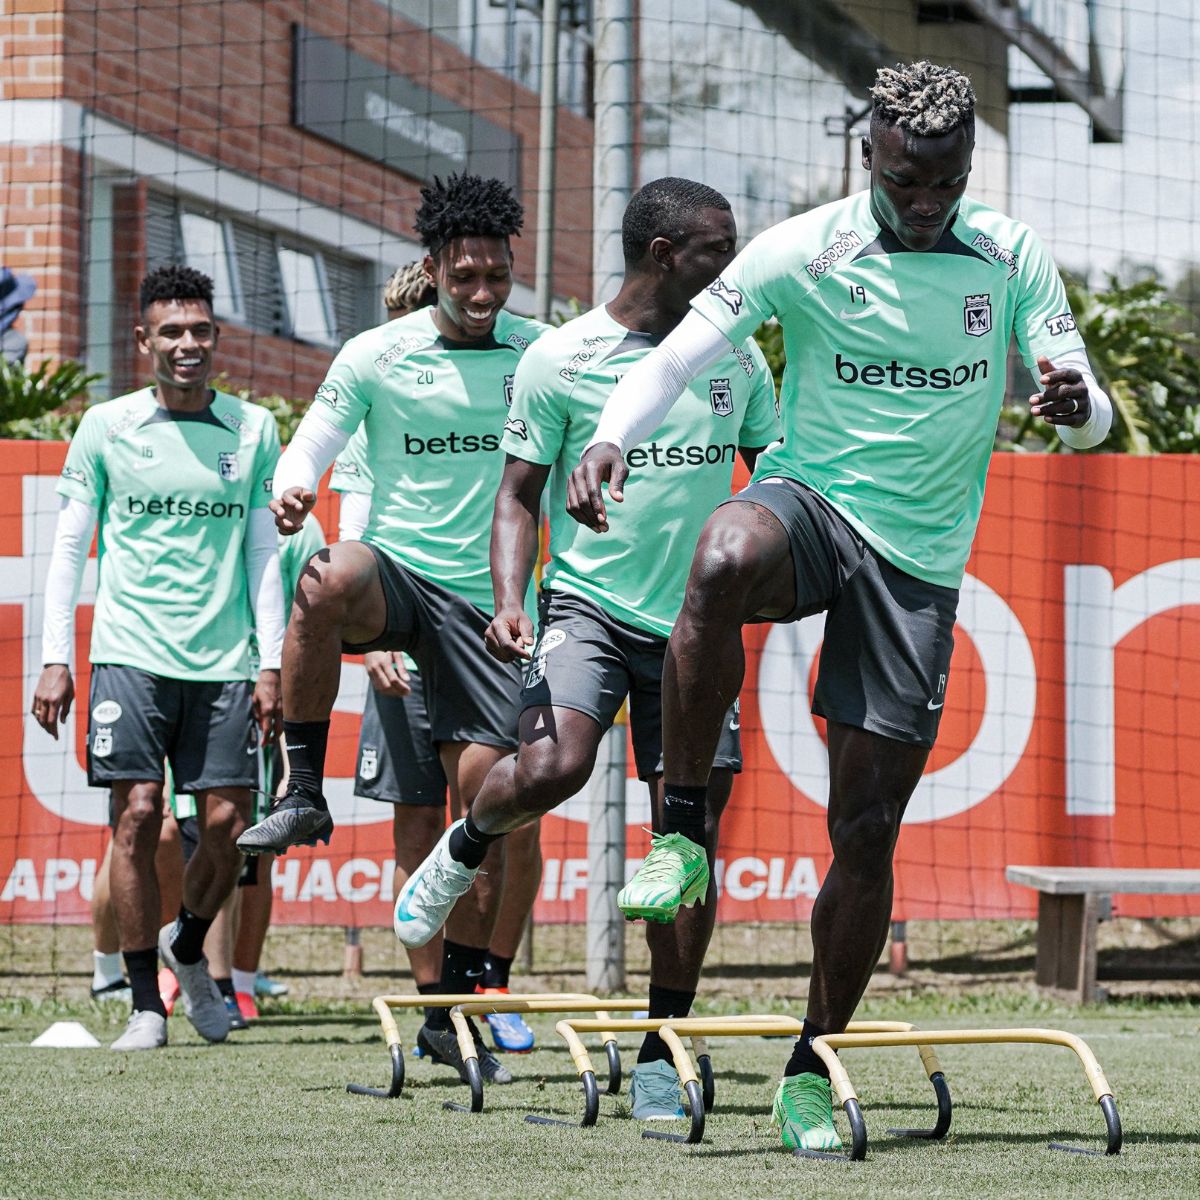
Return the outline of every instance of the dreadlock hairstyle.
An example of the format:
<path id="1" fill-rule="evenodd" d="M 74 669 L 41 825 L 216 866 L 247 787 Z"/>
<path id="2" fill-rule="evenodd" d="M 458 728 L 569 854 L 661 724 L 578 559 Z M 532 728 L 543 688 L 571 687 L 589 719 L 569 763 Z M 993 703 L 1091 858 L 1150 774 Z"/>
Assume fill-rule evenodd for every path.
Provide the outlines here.
<path id="1" fill-rule="evenodd" d="M 731 212 L 731 204 L 721 193 L 702 183 L 677 177 L 663 177 L 646 184 L 633 195 L 626 209 L 622 223 L 622 249 L 626 263 L 636 263 L 641 259 L 650 243 L 658 236 L 678 244 L 685 239 L 688 225 L 699 212 L 709 208 Z"/>
<path id="2" fill-rule="evenodd" d="M 436 303 L 436 289 L 425 274 L 422 261 L 417 260 L 397 269 L 387 281 L 384 288 L 383 301 L 385 308 L 390 312 L 397 310 L 408 312 Z"/>
<path id="3" fill-rule="evenodd" d="M 878 69 L 875 85 L 870 93 L 873 104 L 871 122 L 873 134 L 882 126 L 898 126 L 910 135 L 925 137 L 949 134 L 961 126 L 973 137 L 974 131 L 974 112 L 976 97 L 969 79 L 958 71 L 922 60 L 911 64 Z"/>
<path id="4" fill-rule="evenodd" d="M 444 182 L 438 177 L 421 191 L 422 202 L 417 212 L 414 228 L 426 249 L 435 257 L 452 239 L 468 236 L 508 238 L 520 232 L 524 219 L 524 209 L 509 186 L 499 179 L 467 174 L 451 174 Z"/>
<path id="5" fill-rule="evenodd" d="M 213 303 L 213 282 L 208 276 L 193 268 L 178 263 L 158 267 L 145 275 L 140 284 L 139 295 L 140 312 L 144 313 L 150 304 L 160 301 L 202 300 L 212 309 Z"/>

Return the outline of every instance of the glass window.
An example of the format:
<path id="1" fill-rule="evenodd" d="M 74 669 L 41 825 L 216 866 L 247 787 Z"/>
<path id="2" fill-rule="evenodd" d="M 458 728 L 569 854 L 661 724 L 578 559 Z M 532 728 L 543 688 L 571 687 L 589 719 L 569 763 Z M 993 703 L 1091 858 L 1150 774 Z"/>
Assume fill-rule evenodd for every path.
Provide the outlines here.
<path id="1" fill-rule="evenodd" d="M 232 248 L 224 222 L 197 213 L 182 211 L 179 218 L 184 254 L 187 264 L 209 276 L 213 282 L 214 296 L 214 312 L 219 316 L 234 318 L 241 314 L 241 306 L 236 282 L 237 276 L 236 264 L 232 261 Z"/>
<path id="2" fill-rule="evenodd" d="M 278 247 L 277 256 L 291 335 L 298 340 L 330 344 L 336 341 L 320 262 L 315 254 L 282 245 Z"/>

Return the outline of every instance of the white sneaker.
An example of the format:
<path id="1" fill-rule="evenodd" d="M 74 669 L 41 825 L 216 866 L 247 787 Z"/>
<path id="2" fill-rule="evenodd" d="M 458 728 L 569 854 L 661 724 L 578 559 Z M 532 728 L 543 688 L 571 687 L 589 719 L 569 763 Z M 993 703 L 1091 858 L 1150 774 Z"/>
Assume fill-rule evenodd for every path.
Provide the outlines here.
<path id="1" fill-rule="evenodd" d="M 209 971 L 207 959 L 203 955 L 196 964 L 180 964 L 170 948 L 175 922 L 160 929 L 158 948 L 162 961 L 174 974 L 178 982 L 185 1013 L 199 1034 L 211 1043 L 225 1040 L 231 1028 L 231 1020 L 223 998 Z"/>
<path id="2" fill-rule="evenodd" d="M 462 819 L 451 825 L 424 861 L 409 877 L 396 900 L 393 916 L 393 928 L 397 939 L 409 949 L 425 946 L 443 926 L 458 899 L 469 890 L 479 870 L 462 865 L 451 858 L 448 845 L 452 833 L 465 823 Z"/>
<path id="3" fill-rule="evenodd" d="M 151 1050 L 167 1045 L 167 1022 L 165 1017 L 154 1011 L 134 1011 L 129 1018 L 124 1033 L 110 1046 L 113 1051 L 132 1051 Z"/>

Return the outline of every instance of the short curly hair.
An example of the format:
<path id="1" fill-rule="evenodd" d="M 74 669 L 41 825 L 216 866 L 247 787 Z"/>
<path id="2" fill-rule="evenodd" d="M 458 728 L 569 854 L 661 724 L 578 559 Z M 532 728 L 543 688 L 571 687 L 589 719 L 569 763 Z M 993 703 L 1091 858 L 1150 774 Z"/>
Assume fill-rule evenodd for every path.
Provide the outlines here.
<path id="1" fill-rule="evenodd" d="M 182 264 L 168 264 L 156 268 L 147 273 L 141 281 L 139 292 L 140 312 L 144 314 L 149 305 L 157 301 L 203 300 L 211 310 L 213 306 L 213 283 L 210 277 L 200 271 Z"/>
<path id="2" fill-rule="evenodd" d="M 437 296 L 436 289 L 425 274 L 422 260 L 417 260 L 400 267 L 390 276 L 385 285 L 383 295 L 384 306 L 390 312 L 400 310 L 411 312 L 435 303 Z"/>
<path id="3" fill-rule="evenodd" d="M 870 93 L 873 104 L 871 126 L 897 126 L 914 136 L 944 136 L 963 126 L 973 135 L 976 97 L 969 78 L 951 67 L 940 66 L 924 60 L 878 70 L 875 84 Z"/>
<path id="4" fill-rule="evenodd" d="M 437 177 L 421 191 L 422 202 L 417 212 L 414 227 L 424 247 L 435 256 L 454 239 L 470 236 L 509 238 L 519 233 L 524 223 L 524 210 L 510 186 L 501 180 L 463 173 L 451 175 L 444 181 Z"/>
<path id="5" fill-rule="evenodd" d="M 724 195 L 703 183 L 678 177 L 663 177 L 645 184 L 632 196 L 624 214 L 622 224 L 622 247 L 625 261 L 630 264 L 639 262 L 654 238 L 663 237 L 678 245 L 686 237 L 689 225 L 701 211 L 709 208 L 731 212 L 731 204 Z"/>

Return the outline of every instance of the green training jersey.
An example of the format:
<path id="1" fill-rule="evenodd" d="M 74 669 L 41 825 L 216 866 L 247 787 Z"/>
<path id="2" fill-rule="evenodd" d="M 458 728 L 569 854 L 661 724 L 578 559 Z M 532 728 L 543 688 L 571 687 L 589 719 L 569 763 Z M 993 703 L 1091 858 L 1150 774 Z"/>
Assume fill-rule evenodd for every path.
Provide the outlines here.
<path id="1" fill-rule="evenodd" d="M 761 457 L 754 478 L 793 477 L 822 494 L 878 553 L 905 572 L 940 586 L 959 587 L 978 521 L 998 417 L 1005 391 L 1007 350 L 1014 332 L 1025 364 L 1083 346 L 1056 267 L 1030 228 L 966 197 L 939 243 L 926 252 L 909 251 L 873 217 L 867 191 L 785 221 L 755 238 L 692 305 L 736 343 L 761 322 L 775 316 L 782 326 L 787 362 L 782 388 L 783 442 Z"/>
<path id="2" fill-rule="evenodd" d="M 367 463 L 366 430 L 364 425 L 360 425 L 340 455 L 336 458 L 332 468 L 330 486 L 332 490 L 341 493 L 351 493 L 371 495 L 373 491 L 373 481 Z"/>
<path id="3" fill-rule="evenodd" d="M 543 585 L 589 598 L 618 619 L 652 633 L 668 637 L 680 607 L 693 554 L 701 529 L 714 508 L 729 496 L 738 447 L 763 447 L 780 436 L 772 376 L 760 350 L 749 337 L 692 383 L 648 443 L 627 452 L 631 472 L 622 504 L 607 504 L 609 531 L 599 536 L 566 515 L 566 480 L 594 434 L 604 403 L 626 370 L 652 350 L 658 339 L 626 329 L 602 305 L 544 336 L 526 355 L 517 371 L 511 415 L 506 423 L 501 449 L 519 459 L 553 466 L 550 481 L 550 557 Z"/>
<path id="4" fill-rule="evenodd" d="M 280 450 L 275 421 L 267 410 L 218 391 L 210 405 L 198 413 L 172 412 L 159 404 L 152 388 L 146 389 L 88 408 L 69 447 L 57 491 L 99 509 L 99 577 L 90 650 L 90 662 L 130 666 L 167 678 L 225 681 L 250 678 L 249 644 L 253 623 L 243 552 L 250 511 L 270 503 L 272 479 Z"/>
<path id="5" fill-rule="evenodd" d="M 523 353 L 548 327 L 502 310 L 489 339 L 467 345 L 443 339 L 433 323 L 434 308 L 426 308 L 354 337 L 341 349 L 317 393 L 310 414 L 350 433 L 365 426 L 366 470 L 376 485 L 364 540 L 379 546 L 412 571 L 444 586 L 490 613 L 493 605 L 489 565 L 490 532 L 494 500 L 503 469 L 500 436 L 511 401 L 513 377 Z"/>

